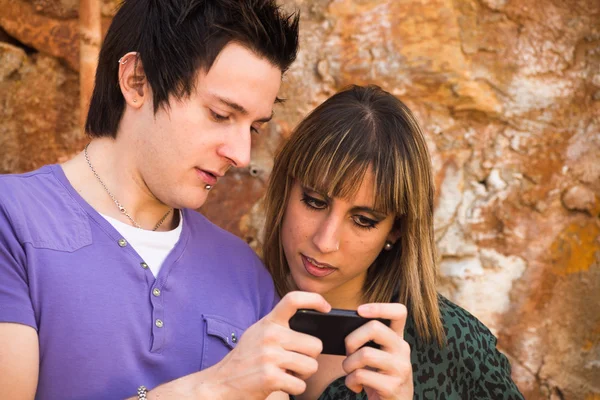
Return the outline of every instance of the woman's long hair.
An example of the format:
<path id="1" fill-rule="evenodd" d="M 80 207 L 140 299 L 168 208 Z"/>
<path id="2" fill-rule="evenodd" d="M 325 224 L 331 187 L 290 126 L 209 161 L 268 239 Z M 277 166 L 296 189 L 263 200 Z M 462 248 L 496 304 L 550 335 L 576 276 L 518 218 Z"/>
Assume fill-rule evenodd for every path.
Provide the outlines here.
<path id="1" fill-rule="evenodd" d="M 357 191 L 367 170 L 371 167 L 374 177 L 375 209 L 395 216 L 394 228 L 399 232 L 399 239 L 390 251 L 383 250 L 368 270 L 362 293 L 364 302 L 390 302 L 395 294 L 399 294 L 399 301 L 406 305 L 414 321 L 419 337 L 427 342 L 434 340 L 442 346 L 445 336 L 441 321 L 436 288 L 436 263 L 433 225 L 434 187 L 430 157 L 424 136 L 411 111 L 399 100 L 389 93 L 376 86 L 353 86 L 334 95 L 319 106 L 302 121 L 276 157 L 265 199 L 266 215 L 263 251 L 264 261 L 274 280 L 278 293 L 282 296 L 292 290 L 290 272 L 281 241 L 281 227 L 290 192 L 295 179 L 303 184 L 331 197 L 349 198 Z"/>

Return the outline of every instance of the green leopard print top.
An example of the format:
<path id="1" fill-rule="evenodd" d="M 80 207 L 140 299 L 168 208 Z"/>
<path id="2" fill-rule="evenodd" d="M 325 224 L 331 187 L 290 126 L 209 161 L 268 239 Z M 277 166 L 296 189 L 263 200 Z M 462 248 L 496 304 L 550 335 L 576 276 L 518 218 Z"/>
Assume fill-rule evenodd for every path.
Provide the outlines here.
<path id="1" fill-rule="evenodd" d="M 440 295 L 440 306 L 447 343 L 441 350 L 437 344 L 427 344 L 417 340 L 416 331 L 412 319 L 408 317 L 405 329 L 405 339 L 411 347 L 411 360 L 413 368 L 414 392 L 414 399 L 457 400 L 480 399 L 502 399 L 506 400 L 523 399 L 522 395 L 512 380 L 510 364 L 504 355 L 496 349 L 496 337 L 478 320 L 465 310 Z M 357 394 L 349 390 L 345 385 L 345 377 L 341 377 L 329 385 L 317 400 L 368 400 L 365 391 Z"/>

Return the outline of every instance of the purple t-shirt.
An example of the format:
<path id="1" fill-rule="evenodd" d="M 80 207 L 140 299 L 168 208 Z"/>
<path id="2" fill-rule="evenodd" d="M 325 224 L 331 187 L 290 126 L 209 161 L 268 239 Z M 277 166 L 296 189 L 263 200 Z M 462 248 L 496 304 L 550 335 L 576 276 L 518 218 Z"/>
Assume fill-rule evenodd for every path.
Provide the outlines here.
<path id="1" fill-rule="evenodd" d="M 119 399 L 134 395 L 139 384 L 151 388 L 160 384 L 214 365 L 236 346 L 243 331 L 270 311 L 277 300 L 272 280 L 256 255 L 242 240 L 216 226 L 195 211 L 183 210 L 183 227 L 179 241 L 166 259 L 156 279 L 136 252 L 106 220 L 81 198 L 69 183 L 60 166 L 52 165 L 27 174 L 0 176 L 0 322 L 13 322 L 28 325 L 36 329 L 39 335 L 40 365 L 37 399 Z"/>

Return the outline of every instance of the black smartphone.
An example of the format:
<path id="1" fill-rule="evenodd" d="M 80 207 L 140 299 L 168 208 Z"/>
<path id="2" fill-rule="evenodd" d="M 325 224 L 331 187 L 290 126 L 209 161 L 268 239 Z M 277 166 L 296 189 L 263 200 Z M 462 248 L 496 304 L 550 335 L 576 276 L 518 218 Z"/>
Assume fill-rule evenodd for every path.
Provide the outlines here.
<path id="1" fill-rule="evenodd" d="M 322 313 L 314 310 L 304 309 L 299 309 L 289 321 L 290 328 L 295 331 L 305 333 L 318 338 L 323 342 L 323 354 L 340 355 L 346 355 L 345 340 L 346 336 L 355 330 L 373 319 L 360 317 L 355 310 L 333 309 L 328 313 Z M 374 342 L 370 341 L 364 345 L 379 348 L 380 346 Z M 386 325 L 390 327 L 390 320 L 386 319 L 377 319 Z"/>

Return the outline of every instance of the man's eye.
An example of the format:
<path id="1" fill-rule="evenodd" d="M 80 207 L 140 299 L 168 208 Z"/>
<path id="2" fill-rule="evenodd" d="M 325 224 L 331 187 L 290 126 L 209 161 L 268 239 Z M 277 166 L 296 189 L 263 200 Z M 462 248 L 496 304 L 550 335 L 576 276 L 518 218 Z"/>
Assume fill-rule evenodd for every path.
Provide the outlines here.
<path id="1" fill-rule="evenodd" d="M 229 117 L 218 114 L 212 110 L 210 110 L 211 116 L 216 122 L 223 122 L 229 119 Z"/>
<path id="2" fill-rule="evenodd" d="M 323 209 L 327 207 L 327 203 L 324 201 L 315 198 L 310 196 L 305 193 L 304 193 L 301 201 L 308 207 L 311 209 L 319 209 L 317 210 Z"/>
<path id="3" fill-rule="evenodd" d="M 255 127 L 251 127 L 251 132 L 257 134 L 261 133 L 260 132 L 259 128 Z"/>

